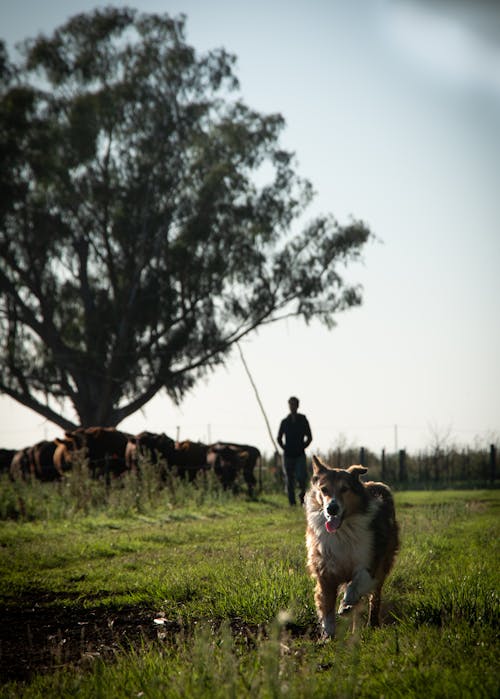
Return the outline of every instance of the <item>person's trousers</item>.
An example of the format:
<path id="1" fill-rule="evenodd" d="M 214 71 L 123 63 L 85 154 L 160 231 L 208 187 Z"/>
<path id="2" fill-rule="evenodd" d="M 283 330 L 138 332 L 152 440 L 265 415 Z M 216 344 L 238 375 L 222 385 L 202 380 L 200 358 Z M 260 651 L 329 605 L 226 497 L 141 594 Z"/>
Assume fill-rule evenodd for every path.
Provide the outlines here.
<path id="1" fill-rule="evenodd" d="M 295 490 L 298 485 L 300 503 L 303 503 L 306 490 L 307 480 L 307 465 L 305 454 L 298 456 L 284 456 L 283 467 L 286 491 L 290 505 L 296 505 L 296 499 Z"/>

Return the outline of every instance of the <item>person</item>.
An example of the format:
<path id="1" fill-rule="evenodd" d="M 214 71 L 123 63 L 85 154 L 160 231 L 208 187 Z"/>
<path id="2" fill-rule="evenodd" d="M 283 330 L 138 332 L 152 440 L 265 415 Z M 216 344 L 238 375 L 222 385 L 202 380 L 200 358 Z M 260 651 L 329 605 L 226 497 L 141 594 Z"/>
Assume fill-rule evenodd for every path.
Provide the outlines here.
<path id="1" fill-rule="evenodd" d="M 295 489 L 298 484 L 300 501 L 303 505 L 307 482 L 307 466 L 305 450 L 312 440 L 312 432 L 307 418 L 304 414 L 298 413 L 299 401 L 298 397 L 292 396 L 288 402 L 290 414 L 281 421 L 277 438 L 278 443 L 284 452 L 283 470 L 288 498 L 290 505 L 296 505 Z"/>

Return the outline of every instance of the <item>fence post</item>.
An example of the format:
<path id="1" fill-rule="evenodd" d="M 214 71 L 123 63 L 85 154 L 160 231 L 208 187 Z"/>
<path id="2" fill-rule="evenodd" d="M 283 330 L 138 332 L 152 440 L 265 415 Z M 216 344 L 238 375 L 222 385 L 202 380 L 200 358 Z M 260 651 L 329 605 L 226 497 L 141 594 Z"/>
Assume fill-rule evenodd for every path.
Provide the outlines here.
<path id="1" fill-rule="evenodd" d="M 366 448 L 362 447 L 360 449 L 360 465 L 364 466 L 365 464 L 365 449 Z"/>
<path id="2" fill-rule="evenodd" d="M 407 482 L 406 459 L 406 454 L 404 449 L 399 451 L 399 482 Z"/>
<path id="3" fill-rule="evenodd" d="M 381 478 L 382 482 L 385 482 L 386 476 L 386 459 L 385 448 L 382 449 L 381 462 Z"/>
<path id="4" fill-rule="evenodd" d="M 496 448 L 494 444 L 490 444 L 490 481 L 492 485 L 495 481 L 496 477 Z"/>

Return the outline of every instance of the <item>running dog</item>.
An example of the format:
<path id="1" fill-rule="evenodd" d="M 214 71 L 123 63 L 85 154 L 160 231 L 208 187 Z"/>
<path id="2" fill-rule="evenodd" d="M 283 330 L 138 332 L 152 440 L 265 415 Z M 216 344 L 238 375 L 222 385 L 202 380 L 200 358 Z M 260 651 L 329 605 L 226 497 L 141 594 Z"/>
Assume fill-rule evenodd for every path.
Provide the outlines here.
<path id="1" fill-rule="evenodd" d="M 377 627 L 380 622 L 381 589 L 394 561 L 399 545 L 398 525 L 395 516 L 394 501 L 389 487 L 382 483 L 360 482 L 360 476 L 368 472 L 364 466 L 354 465 L 346 470 L 333 468 L 313 455 L 313 478 L 304 503 L 307 522 L 306 542 L 308 556 L 307 563 L 310 574 L 316 580 L 315 601 L 324 636 L 332 638 L 335 634 L 336 602 L 339 588 L 343 587 L 344 594 L 338 610 L 339 615 L 345 614 L 354 609 L 363 596 L 369 595 L 369 608 L 368 625 Z"/>

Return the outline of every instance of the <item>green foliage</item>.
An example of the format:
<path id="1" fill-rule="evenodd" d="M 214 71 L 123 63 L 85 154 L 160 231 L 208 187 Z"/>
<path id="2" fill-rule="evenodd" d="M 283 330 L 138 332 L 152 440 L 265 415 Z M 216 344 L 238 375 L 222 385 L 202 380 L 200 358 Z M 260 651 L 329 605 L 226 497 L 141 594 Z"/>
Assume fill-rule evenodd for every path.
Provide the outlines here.
<path id="1" fill-rule="evenodd" d="M 185 41 L 185 18 L 142 14 L 127 8 L 107 8 L 73 17 L 50 37 L 41 36 L 24 44 L 25 62 L 11 66 L 5 54 L 0 60 L 3 81 L 0 95 L 0 354 L 3 366 L 0 389 L 66 429 L 72 426 L 59 407 L 68 398 L 82 425 L 116 425 L 163 389 L 177 401 L 207 370 L 224 361 L 233 343 L 262 324 L 287 316 L 317 317 L 331 327 L 337 312 L 361 303 L 360 290 L 341 279 L 344 266 L 357 258 L 371 233 L 359 220 L 341 227 L 330 214 L 316 218 L 300 232 L 297 225 L 312 197 L 312 186 L 295 172 L 294 156 L 279 145 L 284 122 L 280 114 L 262 115 L 241 102 L 234 70 L 235 58 L 222 49 L 199 54 Z"/>

